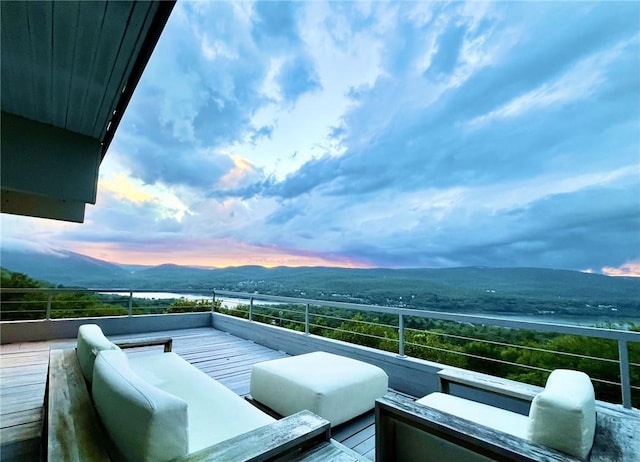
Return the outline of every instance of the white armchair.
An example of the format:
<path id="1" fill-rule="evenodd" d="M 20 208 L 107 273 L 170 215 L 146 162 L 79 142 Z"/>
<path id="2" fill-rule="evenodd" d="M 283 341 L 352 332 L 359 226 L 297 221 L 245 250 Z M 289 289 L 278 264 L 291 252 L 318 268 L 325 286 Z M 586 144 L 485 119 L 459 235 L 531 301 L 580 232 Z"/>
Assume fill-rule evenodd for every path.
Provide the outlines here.
<path id="1" fill-rule="evenodd" d="M 590 378 L 578 371 L 556 370 L 550 375 L 544 389 L 530 385 L 459 369 L 441 370 L 442 390 L 449 391 L 449 384 L 476 390 L 475 397 L 487 392 L 498 397 L 497 402 L 512 399 L 530 404 L 529 414 L 525 415 L 445 393 L 432 393 L 416 401 L 402 395 L 388 394 L 376 401 L 376 462 L 427 462 L 445 460 L 477 462 L 496 461 L 579 461 L 600 462 L 640 460 L 640 439 L 636 437 L 640 422 L 640 411 L 595 400 Z"/>
<path id="2" fill-rule="evenodd" d="M 595 431 L 596 412 L 594 391 L 589 377 L 582 372 L 570 370 L 555 370 L 549 376 L 544 390 L 533 399 L 528 417 L 520 414 L 462 398 L 442 393 L 432 393 L 415 402 L 488 427 L 565 453 L 585 460 L 592 447 Z"/>

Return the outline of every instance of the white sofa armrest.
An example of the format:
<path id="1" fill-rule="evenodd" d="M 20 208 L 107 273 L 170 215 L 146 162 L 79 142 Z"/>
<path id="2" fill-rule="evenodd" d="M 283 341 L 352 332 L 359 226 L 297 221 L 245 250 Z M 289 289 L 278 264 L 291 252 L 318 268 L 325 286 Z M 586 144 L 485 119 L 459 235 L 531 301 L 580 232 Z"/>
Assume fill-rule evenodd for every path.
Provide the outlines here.
<path id="1" fill-rule="evenodd" d="M 185 455 L 189 452 L 188 423 L 187 402 L 148 383 L 139 377 L 129 367 L 127 357 L 123 352 L 107 350 L 99 353 L 95 361 L 92 391 L 94 403 L 101 420 L 120 456 L 124 460 L 132 462 L 161 462 Z"/>
<path id="2" fill-rule="evenodd" d="M 588 376 L 580 371 L 558 369 L 552 372 L 547 381 L 545 389 L 534 398 L 532 402 L 529 417 L 528 438 L 532 441 L 561 451 L 583 459 L 587 457 L 593 445 L 596 423 L 595 399 L 593 386 Z"/>
<path id="3" fill-rule="evenodd" d="M 93 375 L 93 368 L 96 357 L 100 351 L 107 350 L 119 350 L 119 347 L 105 337 L 100 327 L 95 324 L 84 324 L 79 327 L 78 331 L 76 352 L 81 370 L 84 377 L 87 382 L 91 383 Z"/>

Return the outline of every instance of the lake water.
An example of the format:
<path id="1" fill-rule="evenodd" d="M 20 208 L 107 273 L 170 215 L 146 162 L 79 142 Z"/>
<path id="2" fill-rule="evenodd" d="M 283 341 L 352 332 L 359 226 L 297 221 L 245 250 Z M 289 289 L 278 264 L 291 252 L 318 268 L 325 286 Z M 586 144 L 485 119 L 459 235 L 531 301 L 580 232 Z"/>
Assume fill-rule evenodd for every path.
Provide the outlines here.
<path id="1" fill-rule="evenodd" d="M 211 295 L 201 294 L 185 294 L 162 292 L 133 292 L 133 298 L 152 299 L 162 300 L 169 299 L 178 299 L 182 298 L 193 301 L 204 300 L 210 301 L 212 297 Z M 222 300 L 222 306 L 226 306 L 228 308 L 235 308 L 237 305 L 242 304 L 248 305 L 250 303 L 249 299 L 242 299 L 230 297 L 216 296 L 216 300 Z M 267 305 L 278 305 L 278 302 L 262 301 L 254 300 L 254 304 Z M 125 296 L 129 296 L 129 292 L 120 292 L 114 293 L 110 292 L 107 294 Z"/>
<path id="2" fill-rule="evenodd" d="M 493 314 L 485 314 L 486 316 L 517 321 L 527 321 L 582 326 L 600 326 L 611 322 L 615 328 L 625 328 L 626 322 L 632 322 L 636 324 L 640 324 L 640 317 L 625 319 L 625 324 L 616 318 L 615 322 L 612 318 L 600 317 L 587 317 L 555 315 L 515 315 Z M 187 300 L 211 300 L 211 297 L 204 294 L 183 294 L 163 292 L 133 292 L 134 298 L 158 299 L 178 299 L 183 298 Z M 221 296 L 217 296 L 215 300 L 222 300 L 222 307 L 233 308 L 241 304 L 249 305 L 249 299 L 245 299 Z M 254 300 L 254 304 L 259 305 L 278 305 L 282 303 L 270 301 Z M 116 295 L 129 296 L 129 292 L 122 292 L 120 293 L 110 293 Z"/>

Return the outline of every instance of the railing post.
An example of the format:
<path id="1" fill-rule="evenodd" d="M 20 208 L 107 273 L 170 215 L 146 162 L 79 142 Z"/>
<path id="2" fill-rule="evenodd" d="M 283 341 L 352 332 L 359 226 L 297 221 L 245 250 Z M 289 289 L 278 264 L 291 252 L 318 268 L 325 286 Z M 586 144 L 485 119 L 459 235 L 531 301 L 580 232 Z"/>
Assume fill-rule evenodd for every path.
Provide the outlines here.
<path id="1" fill-rule="evenodd" d="M 132 316 L 133 298 L 133 293 L 131 290 L 129 293 L 128 312 L 128 317 L 130 317 Z"/>
<path id="2" fill-rule="evenodd" d="M 619 354 L 620 376 L 621 382 L 622 402 L 624 407 L 629 409 L 632 407 L 631 398 L 631 391 L 630 380 L 629 363 L 627 341 L 619 338 L 618 343 Z"/>
<path id="3" fill-rule="evenodd" d="M 215 305 L 216 297 L 215 290 L 213 290 L 212 293 L 212 297 L 211 312 L 214 313 L 215 311 Z"/>
<path id="4" fill-rule="evenodd" d="M 404 318 L 403 314 L 399 314 L 399 356 L 401 357 L 405 357 L 405 339 L 404 322 Z"/>
<path id="5" fill-rule="evenodd" d="M 51 310 L 52 300 L 53 294 L 49 293 L 47 301 L 46 312 L 46 320 L 50 320 L 51 318 Z"/>
<path id="6" fill-rule="evenodd" d="M 254 298 L 252 297 L 250 298 L 249 311 L 249 321 L 253 321 L 253 308 Z"/>
<path id="7" fill-rule="evenodd" d="M 309 335 L 310 331 L 309 314 L 310 305 L 307 303 L 305 306 L 305 334 Z"/>

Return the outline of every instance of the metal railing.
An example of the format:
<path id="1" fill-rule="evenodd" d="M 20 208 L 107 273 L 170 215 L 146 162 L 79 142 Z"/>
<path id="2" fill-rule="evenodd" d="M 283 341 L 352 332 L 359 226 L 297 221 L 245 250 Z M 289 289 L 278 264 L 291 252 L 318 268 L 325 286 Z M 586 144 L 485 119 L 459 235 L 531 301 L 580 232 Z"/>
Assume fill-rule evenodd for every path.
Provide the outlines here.
<path id="1" fill-rule="evenodd" d="M 413 317 L 472 324 L 549 333 L 571 335 L 615 341 L 618 346 L 618 356 L 617 360 L 563 352 L 545 350 L 546 353 L 577 356 L 584 359 L 619 363 L 620 383 L 603 380 L 593 379 L 599 382 L 620 385 L 623 407 L 632 408 L 631 389 L 640 390 L 639 386 L 631 386 L 630 366 L 640 367 L 639 363 L 629 363 L 628 342 L 640 343 L 640 333 L 615 329 L 567 325 L 554 323 L 513 320 L 481 315 L 472 315 L 423 310 L 390 307 L 290 297 L 256 294 L 218 290 L 213 295 L 249 299 L 248 320 L 253 321 L 255 309 L 255 301 L 266 301 L 302 305 L 304 309 L 304 331 L 307 335 L 313 325 L 310 321 L 310 306 L 316 306 L 337 308 L 363 312 L 382 313 L 397 316 L 398 342 L 397 352 L 400 357 L 405 356 L 406 336 L 405 317 Z M 502 361 L 520 367 L 549 371 L 524 364 L 514 364 Z M 473 338 L 469 340 L 493 343 L 502 343 Z M 479 358 L 500 362 L 501 360 L 490 358 Z M 503 344 L 506 346 L 529 347 L 509 344 Z M 468 355 L 467 353 L 456 354 Z"/>
<path id="2" fill-rule="evenodd" d="M 59 300 L 56 296 L 67 294 L 96 294 L 120 296 L 113 300 L 100 300 L 100 305 L 94 311 L 106 310 L 108 305 L 121 308 L 122 313 L 109 313 L 105 315 L 125 315 L 130 317 L 136 315 L 136 311 L 140 314 L 146 314 L 145 311 L 160 314 L 173 306 L 170 302 L 174 302 L 182 296 L 202 296 L 201 300 L 211 300 L 209 310 L 214 311 L 215 297 L 213 290 L 177 289 L 173 289 L 165 291 L 140 289 L 93 289 L 71 288 L 0 288 L 0 293 L 7 294 L 44 295 L 46 299 L 34 300 L 2 300 L 2 314 L 39 314 L 43 315 L 33 318 L 49 320 L 57 318 L 56 311 L 74 311 L 83 312 L 84 308 L 75 309 L 69 306 L 76 304 L 81 304 L 82 300 Z M 155 305 L 141 306 L 135 306 L 134 300 L 147 297 L 136 297 L 137 294 L 174 294 L 178 297 L 159 299 Z M 12 310 L 13 305 L 18 306 L 32 305 L 35 309 L 23 310 Z M 166 300 L 168 304 L 162 304 L 160 300 Z"/>
<path id="3" fill-rule="evenodd" d="M 546 350 L 485 339 L 475 338 L 439 332 L 430 332 L 430 334 L 470 341 L 528 349 L 561 355 L 574 356 L 582 359 L 602 361 L 619 364 L 620 382 L 614 382 L 595 378 L 593 380 L 620 387 L 623 406 L 628 408 L 632 407 L 631 390 L 640 390 L 640 387 L 631 384 L 630 367 L 640 367 L 640 364 L 629 361 L 629 343 L 640 343 L 640 333 L 622 330 L 577 326 L 553 323 L 513 320 L 481 315 L 462 314 L 341 302 L 218 290 L 179 290 L 167 289 L 166 293 L 181 295 L 202 295 L 202 300 L 210 301 L 210 311 L 214 311 L 217 297 L 230 297 L 248 301 L 248 321 L 256 321 L 256 300 L 301 306 L 304 311 L 303 321 L 297 321 L 286 318 L 288 322 L 300 325 L 305 334 L 310 334 L 312 329 L 336 330 L 336 328 L 315 324 L 310 320 L 312 315 L 320 315 L 312 312 L 312 307 L 335 308 L 359 312 L 391 315 L 398 324 L 383 324 L 359 321 L 387 328 L 397 329 L 397 339 L 383 338 L 397 343 L 397 355 L 404 357 L 407 346 L 438 350 L 438 347 L 416 344 L 407 340 L 407 336 L 419 331 L 406 326 L 406 318 L 420 318 L 458 323 L 516 329 L 538 332 L 570 335 L 615 341 L 618 346 L 618 359 L 605 358 L 573 353 Z M 135 294 L 145 294 L 158 293 L 158 290 L 106 289 L 7 289 L 0 289 L 2 294 L 44 294 L 45 300 L 27 301 L 22 300 L 18 303 L 44 303 L 44 309 L 28 311 L 42 313 L 42 319 L 52 319 L 55 310 L 53 306 L 57 296 L 67 293 L 110 294 L 124 294 L 118 302 L 124 302 L 122 315 L 131 316 L 145 313 L 145 309 L 135 306 Z M 464 352 L 453 352 L 442 348 L 443 352 L 537 370 L 548 370 L 534 366 L 478 356 Z M 271 322 L 281 324 L 285 312 L 295 312 L 291 310 L 277 308 L 280 316 L 270 316 Z M 157 312 L 166 312 L 171 305 L 154 305 L 151 310 Z M 2 313 L 11 313 L 10 307 L 13 301 L 2 301 Z M 352 323 L 353 319 L 333 317 L 338 321 Z M 326 318 L 332 318 L 325 314 L 321 315 Z M 371 336 L 360 332 L 358 335 Z"/>

